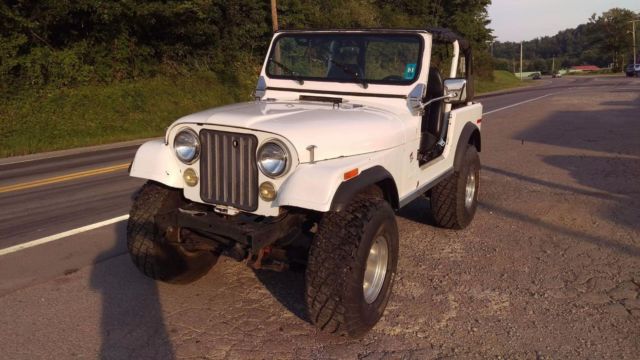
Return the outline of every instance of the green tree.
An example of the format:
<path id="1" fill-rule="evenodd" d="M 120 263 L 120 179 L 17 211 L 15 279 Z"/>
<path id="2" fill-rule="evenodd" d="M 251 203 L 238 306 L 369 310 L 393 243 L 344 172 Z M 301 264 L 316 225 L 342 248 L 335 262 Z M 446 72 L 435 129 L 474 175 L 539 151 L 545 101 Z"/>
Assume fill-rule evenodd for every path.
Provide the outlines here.
<path id="1" fill-rule="evenodd" d="M 596 65 L 602 67 L 607 67 L 613 63 L 615 70 L 620 70 L 624 63 L 632 60 L 632 46 L 631 25 L 628 21 L 640 15 L 625 9 L 614 8 L 598 16 L 594 14 L 586 23 L 580 25 L 573 29 L 567 29 L 559 32 L 553 36 L 547 36 L 523 42 L 525 59 L 535 59 L 540 58 L 547 61 L 547 67 L 552 58 L 556 57 L 556 69 L 576 65 Z M 499 59 L 510 60 L 519 58 L 520 43 L 510 42 L 495 42 L 494 47 L 494 56 Z"/>
<path id="2" fill-rule="evenodd" d="M 202 70 L 213 71 L 224 77 L 242 77 L 248 79 L 254 76 L 266 51 L 271 35 L 270 1 L 237 0 L 6 0 L 0 4 L 0 91 L 18 91 L 22 88 L 53 86 L 59 87 L 85 83 L 104 83 L 155 76 L 157 74 L 181 74 Z M 492 62 L 486 59 L 486 40 L 492 39 L 486 9 L 490 0 L 278 0 L 281 28 L 294 29 L 386 27 L 403 28 L 449 27 L 470 39 L 477 52 L 479 68 L 490 68 Z"/>
<path id="3" fill-rule="evenodd" d="M 590 28 L 591 34 L 597 41 L 597 45 L 601 52 L 608 55 L 614 65 L 614 70 L 619 71 L 632 55 L 632 38 L 630 34 L 631 26 L 630 21 L 636 17 L 635 13 L 626 9 L 614 8 L 605 12 L 601 16 L 597 17 L 593 14 L 589 21 L 593 26 Z"/>

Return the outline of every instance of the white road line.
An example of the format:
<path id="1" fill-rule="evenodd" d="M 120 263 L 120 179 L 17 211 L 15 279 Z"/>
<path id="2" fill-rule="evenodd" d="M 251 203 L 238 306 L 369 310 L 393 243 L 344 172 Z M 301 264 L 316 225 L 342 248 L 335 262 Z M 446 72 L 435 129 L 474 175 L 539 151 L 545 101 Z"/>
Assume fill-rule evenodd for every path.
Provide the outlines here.
<path id="1" fill-rule="evenodd" d="M 527 100 L 514 104 L 500 108 L 496 109 L 483 113 L 483 116 L 486 115 L 504 110 L 510 108 L 525 104 L 531 102 L 550 96 L 556 94 L 554 93 L 550 93 L 552 94 L 547 94 L 539 97 Z"/>
<path id="2" fill-rule="evenodd" d="M 0 250 L 0 256 L 5 255 L 36 246 L 55 241 L 66 237 L 78 234 L 95 229 L 128 219 L 130 215 L 126 214 L 110 219 L 99 222 L 74 229 L 39 239 L 20 244 L 3 249 Z"/>

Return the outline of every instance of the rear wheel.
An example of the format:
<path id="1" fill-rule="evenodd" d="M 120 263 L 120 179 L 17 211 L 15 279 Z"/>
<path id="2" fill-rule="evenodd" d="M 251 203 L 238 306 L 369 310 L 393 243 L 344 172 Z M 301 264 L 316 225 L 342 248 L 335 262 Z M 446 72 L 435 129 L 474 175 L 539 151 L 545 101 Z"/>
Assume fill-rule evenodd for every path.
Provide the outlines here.
<path id="1" fill-rule="evenodd" d="M 479 184 L 480 161 L 476 148 L 472 145 L 468 145 L 463 160 L 461 168 L 435 186 L 431 192 L 431 206 L 434 218 L 438 225 L 445 228 L 462 229 L 469 225 L 475 214 L 477 206 L 477 200 Z"/>
<path id="2" fill-rule="evenodd" d="M 384 312 L 390 296 L 398 258 L 398 231 L 394 212 L 388 203 L 381 199 L 362 196 L 355 199 L 344 211 L 327 213 L 321 221 L 311 247 L 306 273 L 306 299 L 310 320 L 320 329 L 327 332 L 354 337 L 362 336 L 378 322 Z"/>
<path id="3" fill-rule="evenodd" d="M 143 274 L 157 280 L 174 283 L 189 283 L 205 275 L 217 260 L 217 256 L 210 251 L 187 251 L 180 244 L 181 229 L 173 224 L 157 224 L 155 216 L 179 207 L 183 200 L 179 190 L 167 187 L 154 182 L 148 182 L 141 189 L 132 206 L 127 227 L 127 244 L 130 255 L 134 263 Z"/>

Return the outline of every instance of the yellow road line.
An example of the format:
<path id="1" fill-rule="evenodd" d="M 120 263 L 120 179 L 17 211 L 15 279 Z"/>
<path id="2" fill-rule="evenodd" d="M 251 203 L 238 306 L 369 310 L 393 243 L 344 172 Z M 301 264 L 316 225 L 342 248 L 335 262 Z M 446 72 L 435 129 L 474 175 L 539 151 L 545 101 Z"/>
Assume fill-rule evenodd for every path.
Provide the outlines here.
<path id="1" fill-rule="evenodd" d="M 91 176 L 108 173 L 128 168 L 130 163 L 125 163 L 107 167 L 78 172 L 60 176 L 43 179 L 17 184 L 0 187 L 0 193 L 22 190 L 46 185 L 61 182 L 68 181 Z"/>

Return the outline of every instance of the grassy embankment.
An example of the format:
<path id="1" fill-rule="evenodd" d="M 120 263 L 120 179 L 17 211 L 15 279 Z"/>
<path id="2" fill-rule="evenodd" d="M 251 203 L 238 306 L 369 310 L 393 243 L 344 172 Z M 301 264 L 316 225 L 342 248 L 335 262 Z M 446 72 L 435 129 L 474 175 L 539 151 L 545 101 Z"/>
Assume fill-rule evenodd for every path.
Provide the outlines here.
<path id="1" fill-rule="evenodd" d="M 169 124 L 181 116 L 211 107 L 249 99 L 252 88 L 246 84 L 240 85 L 236 79 L 223 81 L 210 72 L 186 77 L 162 77 L 105 85 L 93 85 L 23 94 L 3 100 L 0 104 L 0 157 L 10 156 L 122 141 L 162 135 Z"/>
<path id="2" fill-rule="evenodd" d="M 187 77 L 163 77 L 106 85 L 95 85 L 27 94 L 7 99 L 0 103 L 0 157 L 19 155 L 158 136 L 162 135 L 169 124 L 181 116 L 207 108 L 249 99 L 254 79 L 232 80 L 221 80 L 211 73 L 206 73 Z M 482 93 L 526 85 L 533 81 L 521 81 L 506 71 L 495 71 L 493 82 L 479 81 L 476 85 L 476 92 Z"/>
<path id="3" fill-rule="evenodd" d="M 496 91 L 532 85 L 534 83 L 533 80 L 528 79 L 522 80 L 522 81 L 513 74 L 507 71 L 499 70 L 493 71 L 494 77 L 493 81 L 482 80 L 478 80 L 475 85 L 475 89 L 477 94 L 481 94 Z"/>

